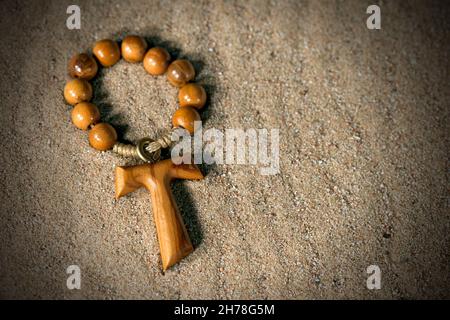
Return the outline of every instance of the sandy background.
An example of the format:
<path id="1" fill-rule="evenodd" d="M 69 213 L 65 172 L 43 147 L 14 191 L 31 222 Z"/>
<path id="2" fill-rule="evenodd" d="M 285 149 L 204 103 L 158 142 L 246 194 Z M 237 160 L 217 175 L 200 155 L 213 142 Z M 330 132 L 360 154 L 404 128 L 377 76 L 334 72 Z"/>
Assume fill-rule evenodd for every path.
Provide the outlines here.
<path id="1" fill-rule="evenodd" d="M 182 298 L 287 298 L 450 298 L 449 133 L 449 50 L 450 10 L 437 2 L 381 1 L 382 31 L 367 30 L 365 9 L 374 1 L 290 1 L 162 2 L 122 1 L 76 1 L 81 6 L 82 28 L 78 32 L 66 29 L 66 7 L 74 1 L 2 1 L 0 13 L 1 46 L 0 181 L 0 298 Z M 118 201 L 114 201 L 114 166 L 127 163 L 111 153 L 99 153 L 89 147 L 87 135 L 70 124 L 70 108 L 63 99 L 67 60 L 76 52 L 88 50 L 96 40 L 108 37 L 119 38 L 131 33 L 143 34 L 152 45 L 164 45 L 174 56 L 191 58 L 198 72 L 197 80 L 206 86 L 211 101 L 202 116 L 206 128 L 280 128 L 281 173 L 275 176 L 260 176 L 258 167 L 237 165 L 204 167 L 205 181 L 176 183 L 173 190 L 197 250 L 164 275 L 160 270 L 159 252 L 148 193 L 142 189 Z M 95 79 L 95 102 L 101 107 L 103 118 L 118 127 L 121 137 L 132 141 L 146 135 L 153 136 L 170 126 L 170 116 L 176 108 L 176 89 L 169 86 L 164 78 L 149 77 L 141 66 L 121 62 Z M 371 291 L 366 288 L 366 268 L 375 263 L 382 269 L 382 290 Z M 81 266 L 82 289 L 71 291 L 66 288 L 66 268 L 73 263 Z"/>

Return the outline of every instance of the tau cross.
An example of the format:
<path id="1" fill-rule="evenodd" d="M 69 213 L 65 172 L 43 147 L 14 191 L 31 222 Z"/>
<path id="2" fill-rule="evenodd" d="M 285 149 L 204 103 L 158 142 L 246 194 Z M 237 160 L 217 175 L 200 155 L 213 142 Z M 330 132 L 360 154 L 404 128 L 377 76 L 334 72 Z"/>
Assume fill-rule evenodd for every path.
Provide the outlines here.
<path id="1" fill-rule="evenodd" d="M 191 179 L 198 180 L 204 178 L 197 166 L 192 164 L 185 164 L 175 165 L 170 158 L 168 159 L 151 164 L 145 164 L 127 167 L 117 167 L 115 185 L 117 199 L 143 186 L 149 191 L 152 202 L 153 214 L 159 243 L 162 266 L 164 271 L 181 260 L 193 251 L 193 247 L 173 196 L 170 186 L 170 182 L 175 178 L 184 179 Z"/>

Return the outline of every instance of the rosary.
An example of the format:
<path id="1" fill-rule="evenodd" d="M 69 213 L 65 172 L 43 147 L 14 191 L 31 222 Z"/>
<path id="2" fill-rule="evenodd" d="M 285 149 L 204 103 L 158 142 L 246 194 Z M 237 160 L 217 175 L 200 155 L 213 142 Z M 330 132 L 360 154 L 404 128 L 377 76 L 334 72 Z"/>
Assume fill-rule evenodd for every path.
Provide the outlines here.
<path id="1" fill-rule="evenodd" d="M 100 122 L 100 113 L 97 106 L 89 102 L 93 95 L 92 85 L 88 82 L 97 74 L 98 68 L 96 60 L 86 53 L 77 54 L 70 59 L 68 66 L 68 72 L 73 79 L 66 83 L 64 90 L 64 97 L 67 103 L 74 106 L 71 113 L 72 122 L 78 128 L 85 131 L 89 130 L 89 143 L 94 149 L 102 151 L 111 150 L 121 156 L 142 160 L 144 164 L 127 167 L 115 167 L 115 195 L 117 199 L 143 186 L 150 192 L 154 218 L 159 243 L 162 266 L 164 271 L 192 252 L 193 247 L 170 188 L 170 182 L 174 179 L 202 179 L 203 175 L 195 164 L 182 164 L 176 165 L 169 159 L 158 161 L 161 155 L 161 149 L 170 148 L 172 144 L 171 135 L 176 128 L 184 128 L 192 135 L 194 131 L 194 121 L 200 121 L 199 111 L 206 103 L 206 93 L 203 87 L 191 82 L 195 76 L 195 70 L 188 60 L 181 59 L 171 62 L 170 54 L 163 48 L 155 47 L 148 50 L 146 41 L 140 36 L 128 36 L 123 39 L 120 49 L 116 41 L 104 40 L 96 42 L 93 48 L 93 54 L 103 67 L 111 67 L 119 61 L 121 56 L 128 62 L 135 63 L 143 62 L 144 68 L 150 75 L 156 76 L 166 74 L 170 85 L 180 88 L 178 98 L 180 107 L 172 116 L 172 130 L 156 139 L 143 138 L 135 145 L 118 142 L 116 130 L 108 123 Z"/>

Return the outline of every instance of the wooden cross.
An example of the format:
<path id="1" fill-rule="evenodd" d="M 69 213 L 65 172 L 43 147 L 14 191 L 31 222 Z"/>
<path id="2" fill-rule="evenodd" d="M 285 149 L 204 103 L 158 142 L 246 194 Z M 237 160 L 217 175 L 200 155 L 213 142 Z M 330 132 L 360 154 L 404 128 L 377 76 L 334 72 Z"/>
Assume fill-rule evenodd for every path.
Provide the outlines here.
<path id="1" fill-rule="evenodd" d="M 170 158 L 169 159 L 150 164 L 145 164 L 127 167 L 116 167 L 116 178 L 115 183 L 117 199 L 143 186 L 150 192 L 152 203 L 153 212 L 158 238 L 163 269 L 164 271 L 178 262 L 193 251 L 193 247 L 173 196 L 170 186 L 170 182 L 175 178 L 184 179 L 192 179 L 196 180 L 203 179 L 203 175 L 196 165 L 190 164 L 175 165 Z"/>

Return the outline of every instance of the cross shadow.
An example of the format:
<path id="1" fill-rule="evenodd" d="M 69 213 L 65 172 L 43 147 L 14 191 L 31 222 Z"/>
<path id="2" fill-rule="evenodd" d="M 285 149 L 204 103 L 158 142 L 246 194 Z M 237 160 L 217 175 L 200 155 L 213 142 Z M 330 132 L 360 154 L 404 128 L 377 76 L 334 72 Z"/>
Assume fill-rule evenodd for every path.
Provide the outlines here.
<path id="1" fill-rule="evenodd" d="M 185 184 L 179 180 L 172 183 L 172 191 L 176 200 L 178 206 L 180 210 L 181 215 L 185 224 L 192 243 L 194 247 L 198 247 L 202 243 L 203 239 L 203 230 L 199 221 L 197 208 L 195 204 L 195 200 L 192 196 Z"/>

